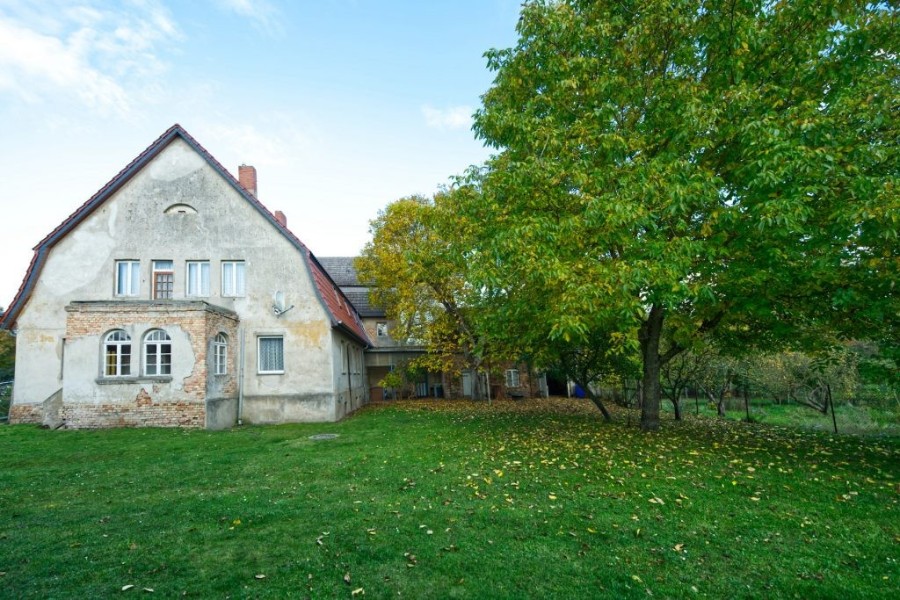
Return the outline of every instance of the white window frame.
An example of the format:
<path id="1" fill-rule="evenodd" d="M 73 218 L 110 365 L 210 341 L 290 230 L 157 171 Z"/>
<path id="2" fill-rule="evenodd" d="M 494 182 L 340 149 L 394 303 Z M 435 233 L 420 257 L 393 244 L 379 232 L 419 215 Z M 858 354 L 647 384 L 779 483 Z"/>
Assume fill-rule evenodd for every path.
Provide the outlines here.
<path id="1" fill-rule="evenodd" d="M 210 261 L 186 261 L 186 284 L 185 288 L 187 297 L 210 297 Z"/>
<path id="2" fill-rule="evenodd" d="M 140 291 L 140 261 L 136 260 L 115 260 L 115 296 L 120 297 L 134 297 L 139 295 Z M 124 281 L 122 277 L 124 267 Z"/>
<path id="3" fill-rule="evenodd" d="M 154 329 L 149 331 L 144 335 L 142 347 L 143 349 L 143 372 L 144 376 L 155 377 L 171 376 L 172 364 L 172 341 L 170 336 L 162 329 Z M 164 357 L 168 357 L 168 362 L 164 362 Z M 151 355 L 154 357 L 151 361 Z"/>
<path id="4" fill-rule="evenodd" d="M 376 338 L 386 338 L 389 336 L 388 329 L 388 323 L 385 321 L 377 321 L 376 324 Z"/>
<path id="5" fill-rule="evenodd" d="M 128 333 L 121 329 L 117 329 L 109 332 L 104 336 L 103 349 L 103 377 L 126 377 L 131 375 L 132 359 L 132 343 L 131 338 Z M 111 365 L 109 360 L 111 355 L 110 349 L 113 349 L 114 362 Z M 110 366 L 114 366 L 112 374 L 110 371 Z M 128 357 L 127 364 L 122 358 Z"/>
<path id="6" fill-rule="evenodd" d="M 223 333 L 218 333 L 213 340 L 214 374 L 217 375 L 227 375 L 228 343 L 228 337 Z"/>
<path id="7" fill-rule="evenodd" d="M 257 374 L 284 374 L 284 364 L 285 360 L 284 353 L 284 335 L 259 335 L 257 338 Z M 281 362 L 280 369 L 263 369 L 263 357 L 262 352 L 263 340 L 278 340 L 281 344 L 281 349 L 280 354 Z"/>
<path id="8" fill-rule="evenodd" d="M 234 260 L 222 261 L 221 266 L 222 283 L 221 294 L 224 297 L 244 297 L 246 294 L 246 272 L 245 261 Z M 230 275 L 226 275 L 226 270 L 230 270 Z"/>
<path id="9" fill-rule="evenodd" d="M 506 387 L 509 388 L 520 387 L 520 378 L 518 369 L 507 369 L 505 373 L 506 383 Z"/>

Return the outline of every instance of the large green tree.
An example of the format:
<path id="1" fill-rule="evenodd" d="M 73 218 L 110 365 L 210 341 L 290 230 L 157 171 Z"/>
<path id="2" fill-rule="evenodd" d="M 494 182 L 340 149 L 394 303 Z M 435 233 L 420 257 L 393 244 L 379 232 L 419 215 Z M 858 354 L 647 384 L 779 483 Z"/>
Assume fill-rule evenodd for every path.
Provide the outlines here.
<path id="1" fill-rule="evenodd" d="M 641 425 L 646 431 L 659 428 L 660 367 L 702 336 L 725 330 L 731 342 L 774 347 L 820 325 L 841 326 L 852 335 L 897 321 L 897 203 L 898 25 L 892 4 L 813 0 L 791 1 L 537 0 L 524 3 L 515 48 L 487 52 L 489 66 L 497 75 L 475 117 L 475 134 L 498 151 L 484 167 L 470 173 L 482 192 L 475 202 L 461 203 L 458 210 L 477 226 L 469 270 L 474 285 L 499 290 L 526 307 L 505 309 L 549 329 L 552 338 L 581 344 L 598 328 L 630 334 L 642 354 L 644 399 Z"/>

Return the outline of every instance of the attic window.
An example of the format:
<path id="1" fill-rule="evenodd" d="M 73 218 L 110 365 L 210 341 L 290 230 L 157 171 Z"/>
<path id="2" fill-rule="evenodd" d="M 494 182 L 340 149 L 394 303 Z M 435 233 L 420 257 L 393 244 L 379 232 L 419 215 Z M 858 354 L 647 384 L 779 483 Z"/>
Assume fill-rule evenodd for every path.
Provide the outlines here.
<path id="1" fill-rule="evenodd" d="M 187 204 L 181 203 L 177 203 L 172 205 L 165 209 L 164 213 L 168 215 L 173 214 L 197 214 L 197 210 L 191 206 Z"/>

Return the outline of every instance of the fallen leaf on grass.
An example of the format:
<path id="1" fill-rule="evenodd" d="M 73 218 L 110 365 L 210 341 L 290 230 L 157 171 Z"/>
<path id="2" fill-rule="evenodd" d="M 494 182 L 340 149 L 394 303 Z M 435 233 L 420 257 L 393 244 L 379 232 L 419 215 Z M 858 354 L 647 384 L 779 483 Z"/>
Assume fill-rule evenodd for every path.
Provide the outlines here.
<path id="1" fill-rule="evenodd" d="M 351 596 L 362 595 L 366 594 L 365 593 L 364 588 L 357 588 L 351 592 Z"/>
<path id="2" fill-rule="evenodd" d="M 347 584 L 349 585 L 351 582 L 351 577 L 349 572 L 347 572 L 343 577 L 343 581 Z"/>
<path id="3" fill-rule="evenodd" d="M 128 584 L 123 586 L 122 585 L 121 591 L 127 591 L 135 587 L 134 586 L 133 584 Z"/>
<path id="4" fill-rule="evenodd" d="M 267 578 L 265 574 L 258 574 L 254 576 L 256 577 L 255 578 L 259 580 Z"/>

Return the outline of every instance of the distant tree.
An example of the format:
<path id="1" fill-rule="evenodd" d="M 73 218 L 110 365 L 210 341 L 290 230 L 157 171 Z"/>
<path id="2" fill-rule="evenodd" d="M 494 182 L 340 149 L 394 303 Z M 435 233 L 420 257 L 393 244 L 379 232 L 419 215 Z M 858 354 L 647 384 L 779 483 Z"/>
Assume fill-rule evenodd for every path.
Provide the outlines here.
<path id="1" fill-rule="evenodd" d="M 599 394 L 599 386 L 635 376 L 639 370 L 637 357 L 626 345 L 610 343 L 616 339 L 605 331 L 592 334 L 579 341 L 547 340 L 545 352 L 546 360 L 550 360 L 554 372 L 561 374 L 584 390 L 585 394 L 600 411 L 606 421 L 611 421 L 611 416 Z"/>
<path id="2" fill-rule="evenodd" d="M 739 376 L 743 372 L 739 360 L 721 353 L 717 348 L 710 346 L 706 349 L 704 359 L 700 364 L 700 368 L 696 375 L 696 385 L 716 407 L 718 417 L 722 418 L 726 417 L 725 405 L 726 401 L 731 395 Z"/>
<path id="3" fill-rule="evenodd" d="M 827 414 L 832 395 L 851 400 L 857 385 L 856 356 L 846 348 L 836 347 L 831 351 L 813 355 L 797 352 L 786 352 L 753 356 L 746 361 L 745 374 L 755 388 L 768 396 L 777 403 L 797 403 Z"/>
<path id="4" fill-rule="evenodd" d="M 663 365 L 661 371 L 661 390 L 672 404 L 676 421 L 682 419 L 682 399 L 689 387 L 697 386 L 702 372 L 707 363 L 712 357 L 712 353 L 706 348 L 701 347 L 683 352 L 674 357 Z"/>
<path id="5" fill-rule="evenodd" d="M 372 241 L 366 245 L 355 264 L 361 278 L 372 282 L 371 302 L 385 308 L 387 317 L 392 321 L 392 337 L 425 346 L 426 354 L 414 361 L 414 365 L 433 371 L 451 371 L 459 369 L 459 357 L 463 358 L 463 367 L 479 371 L 489 356 L 486 339 L 480 328 L 478 308 L 484 294 L 470 285 L 467 278 L 467 250 L 465 222 L 452 213 L 450 198 L 472 192 L 467 187 L 439 193 L 432 198 L 413 196 L 391 202 L 371 223 Z M 475 398 L 485 397 L 480 376 L 475 378 Z"/>
<path id="6" fill-rule="evenodd" d="M 633 335 L 642 355 L 644 399 L 640 426 L 647 431 L 659 428 L 660 368 L 707 335 L 724 328 L 746 343 L 775 349 L 825 325 L 848 335 L 896 330 L 898 261 L 898 60 L 897 10 L 894 4 L 822 0 L 725 2 L 648 0 L 532 0 L 523 5 L 515 48 L 487 52 L 488 66 L 497 74 L 475 118 L 475 134 L 499 152 L 484 167 L 469 173 L 481 192 L 476 202 L 459 205 L 476 240 L 468 269 L 474 286 L 511 291 L 505 313 L 519 326 L 525 313 L 554 339 L 580 343 L 600 324 L 617 323 L 616 331 Z M 671 344 L 661 346 L 663 329 L 671 333 Z M 546 300 L 529 305 L 540 294 Z"/>

